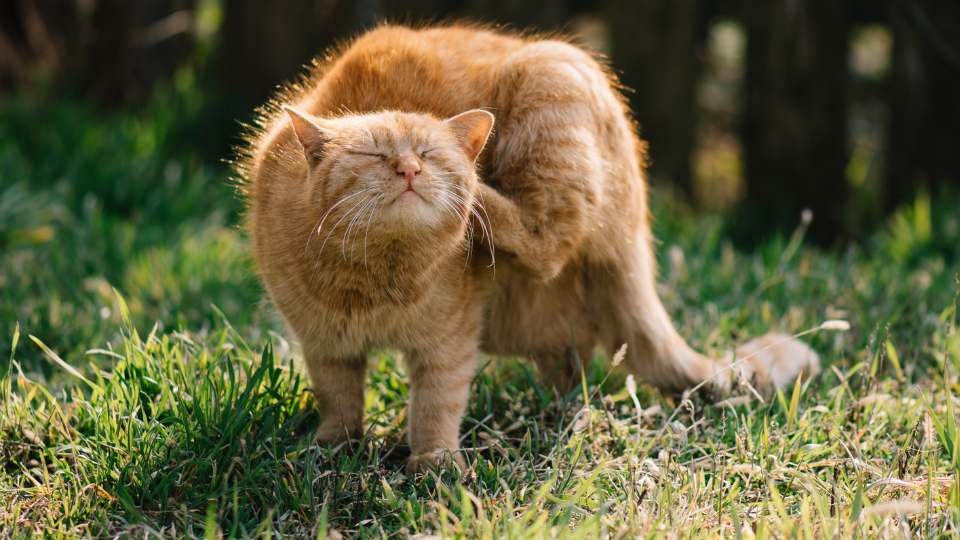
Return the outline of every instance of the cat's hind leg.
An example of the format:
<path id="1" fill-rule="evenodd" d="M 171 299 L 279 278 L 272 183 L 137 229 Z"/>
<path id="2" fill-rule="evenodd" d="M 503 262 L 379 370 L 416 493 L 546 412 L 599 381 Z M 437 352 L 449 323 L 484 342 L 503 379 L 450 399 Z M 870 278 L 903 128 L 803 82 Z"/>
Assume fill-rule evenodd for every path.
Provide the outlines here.
<path id="1" fill-rule="evenodd" d="M 602 72 L 585 53 L 567 44 L 558 42 L 543 42 L 526 47 L 513 56 L 503 68 L 510 92 L 509 112 L 498 119 L 498 133 L 492 151 L 493 158 L 488 175 L 497 188 L 482 183 L 477 202 L 483 205 L 490 222 L 496 247 L 515 256 L 520 265 L 544 283 L 555 278 L 578 252 L 595 221 L 598 203 L 602 196 L 606 162 L 601 155 L 597 133 L 601 104 L 595 103 L 597 91 L 613 99 Z"/>
<path id="2" fill-rule="evenodd" d="M 560 352 L 540 352 L 529 355 L 536 365 L 542 382 L 545 386 L 553 388 L 561 397 L 581 383 L 583 375 L 590 360 L 591 347 L 569 347 Z"/>

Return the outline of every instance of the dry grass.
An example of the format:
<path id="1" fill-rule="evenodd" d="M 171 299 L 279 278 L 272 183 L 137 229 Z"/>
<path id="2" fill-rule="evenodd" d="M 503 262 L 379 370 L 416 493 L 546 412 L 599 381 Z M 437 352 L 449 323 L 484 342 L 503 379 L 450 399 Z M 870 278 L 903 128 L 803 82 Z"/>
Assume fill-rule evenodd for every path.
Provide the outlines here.
<path id="1" fill-rule="evenodd" d="M 489 361 L 477 379 L 463 433 L 470 471 L 413 477 L 403 475 L 406 384 L 401 367 L 389 350 L 375 354 L 367 397 L 370 431 L 359 445 L 332 449 L 313 446 L 310 435 L 317 419 L 294 356 L 261 303 L 235 223 L 235 209 L 219 168 L 161 143 L 168 107 L 107 120 L 70 106 L 41 111 L 15 103 L 0 111 L 0 168 L 16 181 L 0 185 L 0 317 L 6 337 L 0 343 L 0 536 L 328 536 L 335 530 L 345 537 L 583 538 L 656 537 L 956 537 L 960 520 L 960 433 L 956 419 L 960 346 L 956 312 L 960 261 L 959 201 L 919 202 L 901 212 L 882 232 L 843 251 L 821 252 L 803 244 L 802 231 L 743 252 L 730 247 L 719 219 L 690 215 L 656 199 L 662 293 L 684 335 L 701 348 L 717 353 L 772 328 L 795 332 L 833 318 L 850 321 L 849 332 L 817 332 L 806 336 L 824 360 L 824 373 L 761 403 L 744 388 L 717 404 L 698 394 L 683 400 L 628 381 L 599 356 L 590 365 L 585 388 L 558 398 L 539 385 L 533 367 L 513 360 Z"/>

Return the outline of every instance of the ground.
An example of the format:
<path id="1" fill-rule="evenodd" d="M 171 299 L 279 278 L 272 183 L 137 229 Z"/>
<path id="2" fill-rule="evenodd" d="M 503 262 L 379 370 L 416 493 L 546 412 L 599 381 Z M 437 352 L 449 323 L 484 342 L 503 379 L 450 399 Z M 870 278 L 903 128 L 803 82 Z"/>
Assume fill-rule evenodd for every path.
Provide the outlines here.
<path id="1" fill-rule="evenodd" d="M 918 198 L 870 237 L 825 251 L 807 245 L 800 215 L 795 235 L 743 249 L 728 244 L 724 219 L 694 213 L 654 193 L 661 293 L 680 330 L 697 348 L 718 354 L 770 329 L 796 334 L 836 318 L 850 322 L 850 331 L 818 330 L 803 336 L 823 358 L 824 373 L 760 402 L 742 387 L 729 399 L 671 396 L 629 381 L 599 352 L 575 393 L 557 397 L 538 383 L 534 367 L 515 359 L 484 359 L 462 431 L 469 470 L 411 477 L 403 473 L 406 384 L 402 364 L 389 350 L 377 353 L 370 371 L 366 407 L 371 426 L 360 444 L 332 449 L 311 444 L 317 416 L 297 358 L 253 275 L 226 167 L 192 145 L 204 102 L 162 97 L 139 111 L 105 113 L 67 102 L 55 105 L 23 97 L 0 106 L 0 474 L 0 536 L 200 536 L 397 537 L 428 535 L 489 538 L 712 537 L 956 536 L 960 528 L 960 431 L 956 419 L 960 349 L 957 314 L 960 267 L 960 198 Z"/>

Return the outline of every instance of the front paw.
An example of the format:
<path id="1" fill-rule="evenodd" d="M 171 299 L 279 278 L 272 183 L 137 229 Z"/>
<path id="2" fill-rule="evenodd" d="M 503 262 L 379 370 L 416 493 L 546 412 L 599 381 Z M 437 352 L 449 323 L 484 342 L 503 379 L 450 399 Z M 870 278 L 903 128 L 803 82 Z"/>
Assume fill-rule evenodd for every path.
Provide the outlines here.
<path id="1" fill-rule="evenodd" d="M 459 450 L 441 449 L 431 451 L 412 454 L 407 462 L 406 469 L 407 474 L 411 475 L 426 472 L 432 470 L 448 469 L 452 466 L 462 472 L 466 470 L 466 463 Z"/>
<path id="2" fill-rule="evenodd" d="M 750 341 L 737 349 L 738 362 L 735 366 L 735 372 L 739 374 L 741 380 L 752 380 L 752 384 L 761 392 L 773 392 L 784 387 L 794 381 L 802 371 L 804 380 L 808 380 L 820 372 L 819 357 L 807 344 L 793 337 L 781 334 L 769 334 Z"/>
<path id="3" fill-rule="evenodd" d="M 327 425 L 321 424 L 315 435 L 315 439 L 318 444 L 333 446 L 353 440 L 359 439 L 363 429 L 356 427 L 349 427 L 341 423 L 331 424 Z"/>

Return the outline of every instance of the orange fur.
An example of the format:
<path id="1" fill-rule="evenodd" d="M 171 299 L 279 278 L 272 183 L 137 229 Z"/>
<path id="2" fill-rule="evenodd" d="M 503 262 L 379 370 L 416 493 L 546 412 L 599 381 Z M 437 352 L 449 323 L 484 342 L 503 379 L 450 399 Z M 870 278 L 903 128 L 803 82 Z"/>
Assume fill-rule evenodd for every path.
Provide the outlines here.
<path id="1" fill-rule="evenodd" d="M 318 438 L 332 441 L 362 430 L 362 383 L 366 352 L 372 347 L 388 346 L 405 351 L 411 374 L 410 435 L 413 468 L 456 457 L 459 423 L 466 405 L 477 351 L 531 357 L 554 385 L 570 385 L 578 359 L 587 358 L 597 345 L 612 350 L 627 342 L 627 368 L 662 388 L 685 389 L 708 379 L 713 391 L 727 391 L 733 378 L 727 360 L 712 360 L 692 350 L 674 329 L 655 291 L 655 267 L 646 203 L 644 151 L 614 79 L 592 56 L 564 41 L 519 37 L 466 27 L 410 28 L 385 26 L 365 34 L 277 102 L 290 110 L 268 109 L 239 166 L 249 204 L 248 225 L 257 265 L 271 298 L 302 343 L 307 367 L 324 415 Z M 797 341 L 745 362 L 760 387 L 782 384 L 803 369 L 816 370 L 816 355 Z M 410 178 L 424 193 L 389 202 Z M 472 164 L 490 132 L 489 116 L 475 108 L 494 113 L 498 126 L 478 158 L 479 178 Z"/>

